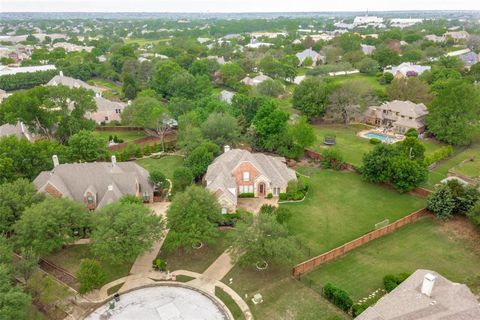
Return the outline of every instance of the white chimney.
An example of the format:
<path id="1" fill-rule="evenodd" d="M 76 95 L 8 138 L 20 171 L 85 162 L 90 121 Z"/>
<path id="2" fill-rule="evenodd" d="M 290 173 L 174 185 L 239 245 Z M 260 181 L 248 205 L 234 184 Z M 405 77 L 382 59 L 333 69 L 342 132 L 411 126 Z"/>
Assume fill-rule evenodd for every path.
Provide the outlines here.
<path id="1" fill-rule="evenodd" d="M 424 278 L 421 289 L 421 293 L 424 294 L 429 297 L 431 296 L 435 281 L 437 277 L 434 275 L 430 273 L 427 273 L 424 277 Z"/>
<path id="2" fill-rule="evenodd" d="M 112 155 L 111 158 L 112 165 L 115 166 L 117 162 L 116 160 L 116 156 L 114 155 Z"/>
<path id="3" fill-rule="evenodd" d="M 225 145 L 224 148 L 224 153 L 228 153 L 226 152 L 230 151 L 230 146 L 229 145 Z"/>
<path id="4" fill-rule="evenodd" d="M 101 97 L 101 93 L 97 92 L 96 91 L 96 95 L 97 99 L 99 97 Z"/>
<path id="5" fill-rule="evenodd" d="M 60 71 L 59 73 L 60 77 L 63 77 L 64 76 L 63 71 Z"/>
<path id="6" fill-rule="evenodd" d="M 53 155 L 52 158 L 54 166 L 54 168 L 55 168 L 59 166 L 59 160 L 57 155 Z"/>
<path id="7" fill-rule="evenodd" d="M 108 188 L 107 186 L 108 191 L 113 191 L 113 185 L 108 185 Z"/>

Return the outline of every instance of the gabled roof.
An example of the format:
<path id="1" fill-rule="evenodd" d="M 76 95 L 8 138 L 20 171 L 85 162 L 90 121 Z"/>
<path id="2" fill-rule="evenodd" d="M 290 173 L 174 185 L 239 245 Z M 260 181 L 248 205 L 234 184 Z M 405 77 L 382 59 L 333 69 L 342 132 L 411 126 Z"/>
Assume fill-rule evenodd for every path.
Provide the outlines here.
<path id="1" fill-rule="evenodd" d="M 480 319 L 480 309 L 479 302 L 466 285 L 452 282 L 434 271 L 420 269 L 415 272 L 390 293 L 380 299 L 375 305 L 370 307 L 357 317 L 358 320 L 476 320 Z M 434 281 L 433 288 L 430 296 L 423 294 L 421 290 L 424 277 L 429 273 L 436 277 Z"/>
<path id="2" fill-rule="evenodd" d="M 385 69 L 384 71 L 396 75 L 397 73 L 401 73 L 404 77 L 408 76 L 413 71 L 416 75 L 420 75 L 424 72 L 431 69 L 431 67 L 429 66 L 423 66 L 414 64 L 410 62 L 405 62 L 395 67 L 393 67 L 389 69 Z"/>
<path id="3" fill-rule="evenodd" d="M 61 75 L 57 75 L 51 79 L 51 80 L 46 84 L 51 86 L 62 85 L 68 86 L 70 88 L 83 88 L 88 89 L 100 94 L 104 91 L 103 89 L 93 86 L 92 86 L 81 80 L 66 76 Z"/>
<path id="4" fill-rule="evenodd" d="M 136 195 L 138 185 L 141 192 L 153 193 L 153 186 L 149 180 L 149 174 L 146 170 L 135 163 L 131 162 L 119 162 L 115 164 L 108 162 L 95 162 L 93 163 L 84 163 L 60 164 L 51 171 L 44 171 L 33 181 L 38 191 L 44 192 L 47 185 L 50 184 L 65 196 L 79 202 L 83 202 L 83 198 L 86 191 L 95 191 L 97 199 L 97 207 L 108 203 L 125 195 Z"/>
<path id="5" fill-rule="evenodd" d="M 301 64 L 306 58 L 310 57 L 314 62 L 324 57 L 322 56 L 311 48 L 308 48 L 303 51 L 296 54 L 296 56 L 299 60 Z"/>
<path id="6" fill-rule="evenodd" d="M 17 123 L 13 125 L 11 124 L 5 124 L 0 126 L 0 137 L 12 136 L 16 136 L 19 139 L 25 138 L 29 141 L 33 141 L 33 137 L 31 133 L 25 125 L 21 122 L 17 122 Z"/>
<path id="7" fill-rule="evenodd" d="M 390 102 L 386 102 L 379 107 L 378 108 L 383 110 L 387 110 L 391 111 L 395 113 L 397 112 L 401 115 L 414 118 L 415 119 L 423 116 L 428 114 L 427 107 L 422 103 L 417 104 L 410 101 L 403 101 L 395 100 Z"/>

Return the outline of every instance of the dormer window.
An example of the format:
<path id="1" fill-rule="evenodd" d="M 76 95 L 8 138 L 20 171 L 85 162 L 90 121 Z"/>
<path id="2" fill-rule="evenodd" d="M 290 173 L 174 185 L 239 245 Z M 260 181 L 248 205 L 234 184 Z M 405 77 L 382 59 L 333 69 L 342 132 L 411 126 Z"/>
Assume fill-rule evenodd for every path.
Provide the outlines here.
<path id="1" fill-rule="evenodd" d="M 243 174 L 243 181 L 250 181 L 250 173 L 248 171 L 244 171 Z"/>
<path id="2" fill-rule="evenodd" d="M 88 195 L 87 198 L 87 202 L 88 204 L 92 204 L 94 203 L 94 199 L 92 195 Z"/>

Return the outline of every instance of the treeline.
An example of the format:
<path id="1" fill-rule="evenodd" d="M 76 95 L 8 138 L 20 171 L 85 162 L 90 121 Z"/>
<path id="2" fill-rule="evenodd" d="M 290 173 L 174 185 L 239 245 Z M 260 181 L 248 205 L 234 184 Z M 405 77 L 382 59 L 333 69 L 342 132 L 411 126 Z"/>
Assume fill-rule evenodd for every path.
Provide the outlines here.
<path id="1" fill-rule="evenodd" d="M 53 78 L 58 72 L 57 70 L 49 70 L 47 71 L 39 71 L 31 73 L 20 73 L 12 75 L 8 75 L 0 76 L 0 88 L 6 91 L 10 91 L 24 89 L 28 89 L 36 86 L 45 84 Z"/>

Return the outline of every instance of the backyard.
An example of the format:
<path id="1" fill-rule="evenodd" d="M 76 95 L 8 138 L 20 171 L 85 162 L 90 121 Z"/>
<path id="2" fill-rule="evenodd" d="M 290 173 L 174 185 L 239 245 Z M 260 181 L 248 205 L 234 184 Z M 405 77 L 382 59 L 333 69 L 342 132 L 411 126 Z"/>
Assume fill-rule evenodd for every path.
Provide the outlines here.
<path id="1" fill-rule="evenodd" d="M 69 246 L 53 253 L 45 258 L 47 260 L 64 269 L 65 269 L 74 275 L 78 272 L 81 260 L 87 258 L 94 259 L 93 255 L 90 251 L 90 247 L 87 243 L 86 245 L 77 245 Z M 130 263 L 124 263 L 117 265 L 111 263 L 107 261 L 98 260 L 102 268 L 105 272 L 107 276 L 106 279 L 105 284 L 129 274 L 133 261 Z"/>
<path id="2" fill-rule="evenodd" d="M 297 236 L 303 247 L 309 249 L 310 256 L 315 256 L 332 249 L 356 238 L 374 229 L 376 223 L 388 219 L 392 222 L 426 206 L 425 198 L 408 194 L 401 194 L 386 186 L 364 182 L 359 174 L 350 172 L 342 172 L 314 169 L 309 168 L 309 172 L 301 171 L 310 175 L 310 189 L 305 201 L 297 203 L 281 204 L 292 211 L 293 216 L 288 225 L 290 231 Z"/>
<path id="3" fill-rule="evenodd" d="M 158 170 L 162 172 L 167 178 L 172 179 L 174 170 L 182 166 L 183 164 L 183 158 L 180 156 L 168 155 L 170 156 L 166 156 L 159 158 L 155 158 L 141 159 L 136 161 L 139 165 L 143 167 L 149 171 L 154 170 Z"/>
<path id="4" fill-rule="evenodd" d="M 317 137 L 317 140 L 315 144 L 311 149 L 315 151 L 321 152 L 327 148 L 332 148 L 323 144 L 325 136 L 332 135 L 336 136 L 336 144 L 334 147 L 340 150 L 344 156 L 346 162 L 353 164 L 355 166 L 361 166 L 362 164 L 363 155 L 373 149 L 374 145 L 371 144 L 368 139 L 357 136 L 357 132 L 368 129 L 373 127 L 362 124 L 350 124 L 349 126 L 339 125 L 327 125 L 324 124 L 320 125 L 314 125 L 313 127 Z M 433 139 L 425 139 L 420 141 L 425 147 L 427 155 L 428 154 L 445 145 L 444 144 Z"/>
<path id="5" fill-rule="evenodd" d="M 380 238 L 320 267 L 304 276 L 302 280 L 307 286 L 311 285 L 310 280 L 318 287 L 330 282 L 346 290 L 355 301 L 367 296 L 377 289 L 383 287 L 383 275 L 406 272 L 411 273 L 418 269 L 430 269 L 438 272 L 452 281 L 470 284 L 473 290 L 478 292 L 478 284 L 473 282 L 476 277 L 480 276 L 480 255 L 478 242 L 475 246 L 471 238 L 467 238 L 463 233 L 453 229 L 448 225 L 455 222 L 441 223 L 431 218 L 425 218 L 415 223 L 408 225 L 387 236 Z"/>
<path id="6" fill-rule="evenodd" d="M 110 138 L 113 138 L 115 136 L 119 139 L 126 143 L 131 142 L 137 139 L 147 136 L 147 134 L 143 131 L 97 131 L 97 130 L 93 132 L 97 136 L 103 139 L 108 143 Z"/>

